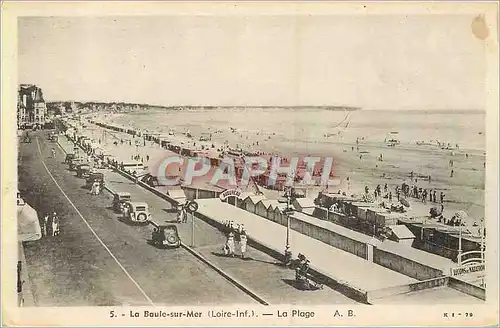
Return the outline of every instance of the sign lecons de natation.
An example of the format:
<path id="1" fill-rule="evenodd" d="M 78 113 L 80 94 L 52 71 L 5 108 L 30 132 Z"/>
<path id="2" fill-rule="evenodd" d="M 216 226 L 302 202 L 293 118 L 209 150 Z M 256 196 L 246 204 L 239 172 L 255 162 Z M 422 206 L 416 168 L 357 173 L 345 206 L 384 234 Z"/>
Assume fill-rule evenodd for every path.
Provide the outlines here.
<path id="1" fill-rule="evenodd" d="M 453 276 L 457 276 L 471 273 L 476 272 L 480 272 L 485 270 L 485 266 L 482 262 L 481 264 L 469 265 L 459 267 L 451 269 L 451 275 Z"/>

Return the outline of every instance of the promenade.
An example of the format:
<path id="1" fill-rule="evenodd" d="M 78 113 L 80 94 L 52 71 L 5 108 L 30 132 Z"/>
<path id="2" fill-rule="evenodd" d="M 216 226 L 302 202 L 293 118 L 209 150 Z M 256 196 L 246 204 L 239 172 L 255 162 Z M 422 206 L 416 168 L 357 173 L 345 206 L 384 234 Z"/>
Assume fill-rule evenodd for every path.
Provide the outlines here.
<path id="1" fill-rule="evenodd" d="M 313 292 L 305 292 L 298 289 L 294 286 L 294 271 L 281 267 L 275 258 L 253 247 L 248 247 L 247 255 L 250 259 L 229 258 L 222 256 L 222 246 L 225 241 L 224 234 L 220 231 L 202 220 L 195 219 L 194 226 L 194 244 L 192 238 L 193 219 L 189 214 L 187 223 L 177 224 L 175 220 L 176 214 L 170 203 L 133 182 L 114 170 L 106 169 L 100 171 L 105 175 L 106 188 L 112 192 L 118 192 L 125 191 L 130 193 L 133 201 L 145 201 L 149 206 L 149 210 L 152 215 L 152 220 L 158 224 L 176 224 L 182 242 L 190 247 L 223 270 L 228 274 L 263 297 L 272 304 L 353 304 L 358 303 L 339 291 L 327 287 Z M 142 227 L 131 226 L 119 220 L 119 215 L 112 212 L 111 208 L 111 198 L 104 212 L 108 215 L 114 216 L 118 227 L 122 226 L 123 233 L 132 234 L 132 230 L 140 229 L 143 243 L 150 237 L 152 226 Z M 61 137 L 59 143 L 64 150 L 71 151 L 73 146 L 65 137 Z M 193 287 L 202 289 L 206 287 L 195 279 L 192 281 Z M 171 251 L 163 251 L 168 255 Z M 157 261 L 163 261 L 160 256 Z M 212 271 L 206 267 L 207 272 Z"/>
<path id="2" fill-rule="evenodd" d="M 290 246 L 295 258 L 299 252 L 303 254 L 311 261 L 311 268 L 345 285 L 363 292 L 373 290 L 416 282 L 417 280 L 369 262 L 359 257 L 336 248 L 292 230 L 290 234 Z M 236 224 L 243 224 L 250 239 L 280 253 L 284 252 L 286 242 L 286 227 L 280 225 L 216 199 L 200 199 L 198 213 L 220 223 L 230 219 Z"/>
<path id="3" fill-rule="evenodd" d="M 387 288 L 412 284 L 417 282 L 417 280 L 387 268 L 383 267 L 314 239 L 295 231 L 291 231 L 290 239 L 293 254 L 304 253 L 311 261 L 311 268 L 326 277 L 333 280 L 339 285 L 366 295 L 369 292 Z M 271 221 L 222 202 L 218 199 L 199 199 L 199 214 L 219 224 L 227 220 L 232 220 L 236 223 L 244 224 L 250 239 L 276 253 L 283 253 L 285 247 L 286 233 L 286 228 Z M 213 238 L 209 237 L 205 240 L 204 230 L 196 227 L 201 223 L 196 220 L 195 225 L 196 247 L 204 247 L 212 249 L 207 254 L 212 256 L 214 261 L 219 262 L 226 260 L 216 257 L 224 241 L 222 234 L 213 230 L 217 236 Z M 131 187 L 133 200 L 141 201 L 145 198 L 135 198 L 136 188 L 141 189 L 130 180 L 115 172 L 105 170 L 107 185 L 115 191 L 129 191 Z M 181 238 L 189 243 L 192 237 L 191 223 L 179 226 Z M 161 224 L 156 218 L 162 217 L 161 209 L 165 212 L 172 212 L 172 207 L 163 208 L 152 206 L 153 220 Z M 123 157 L 129 156 L 135 147 L 125 145 L 116 148 L 115 152 Z M 244 275 L 244 270 L 237 270 L 235 265 L 230 265 L 229 269 Z M 154 144 L 141 148 L 145 150 L 154 149 Z M 162 148 L 156 148 L 156 153 L 166 153 Z"/>

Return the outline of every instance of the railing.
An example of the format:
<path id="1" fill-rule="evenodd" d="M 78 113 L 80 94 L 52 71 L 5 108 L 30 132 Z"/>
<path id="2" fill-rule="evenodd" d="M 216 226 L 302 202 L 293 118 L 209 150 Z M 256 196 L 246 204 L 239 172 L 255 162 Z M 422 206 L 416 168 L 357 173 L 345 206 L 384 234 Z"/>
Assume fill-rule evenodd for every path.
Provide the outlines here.
<path id="1" fill-rule="evenodd" d="M 474 251 L 470 251 L 459 254 L 458 254 L 457 258 L 457 262 L 461 265 L 479 264 L 485 262 L 485 259 L 484 252 L 475 250 Z M 474 257 L 474 255 L 476 255 L 479 257 Z"/>

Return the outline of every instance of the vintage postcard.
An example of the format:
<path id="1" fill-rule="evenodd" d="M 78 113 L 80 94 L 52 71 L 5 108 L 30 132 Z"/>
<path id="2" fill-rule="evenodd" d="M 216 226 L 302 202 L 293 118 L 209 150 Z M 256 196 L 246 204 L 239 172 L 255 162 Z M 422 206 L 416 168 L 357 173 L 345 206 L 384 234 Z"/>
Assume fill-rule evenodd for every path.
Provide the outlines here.
<path id="1" fill-rule="evenodd" d="M 2 324 L 6 326 L 363 326 L 498 326 L 498 4 L 494 2 L 82 2 L 7 2 L 2 2 Z"/>

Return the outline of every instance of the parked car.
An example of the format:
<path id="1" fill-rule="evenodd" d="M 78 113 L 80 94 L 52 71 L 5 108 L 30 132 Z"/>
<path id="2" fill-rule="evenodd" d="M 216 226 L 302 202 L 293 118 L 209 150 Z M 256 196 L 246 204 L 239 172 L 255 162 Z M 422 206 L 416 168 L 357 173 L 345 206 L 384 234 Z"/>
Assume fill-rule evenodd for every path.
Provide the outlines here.
<path id="1" fill-rule="evenodd" d="M 130 193 L 126 192 L 119 192 L 115 194 L 113 200 L 113 210 L 116 212 L 122 213 L 123 211 L 123 204 L 127 202 L 131 201 L 131 197 Z"/>
<path id="2" fill-rule="evenodd" d="M 68 153 L 66 156 L 64 163 L 70 164 L 68 163 L 72 162 L 70 161 L 76 158 L 76 154 L 72 153 Z"/>
<path id="3" fill-rule="evenodd" d="M 123 204 L 123 219 L 135 223 L 148 223 L 151 218 L 151 214 L 149 213 L 148 204 L 143 202 L 132 202 L 128 201 Z"/>
<path id="4" fill-rule="evenodd" d="M 87 178 L 86 179 L 86 188 L 89 189 L 91 188 L 94 182 L 99 182 L 101 186 L 101 188 L 103 188 L 105 183 L 104 178 L 104 174 L 99 172 L 89 172 L 89 174 Z"/>
<path id="5" fill-rule="evenodd" d="M 77 166 L 86 162 L 81 159 L 77 158 L 73 159 L 69 164 L 69 170 L 73 171 L 76 170 Z"/>
<path id="6" fill-rule="evenodd" d="M 76 166 L 78 167 L 76 169 L 77 173 L 77 177 L 81 178 L 85 178 L 89 177 L 91 168 L 90 167 L 87 163 L 83 163 Z"/>
<path id="7" fill-rule="evenodd" d="M 181 243 L 177 227 L 174 225 L 161 225 L 154 229 L 152 236 L 152 242 L 154 246 L 165 248 L 176 248 L 180 247 Z"/>
<path id="8" fill-rule="evenodd" d="M 50 132 L 49 135 L 48 140 L 49 138 L 49 141 L 53 142 L 57 142 L 58 140 L 58 135 L 54 132 Z"/>

